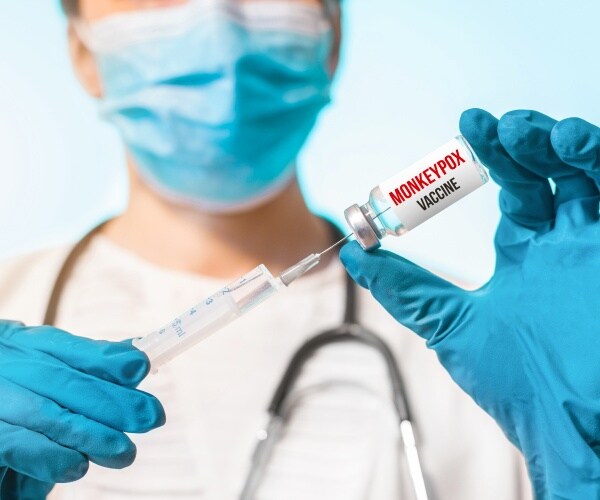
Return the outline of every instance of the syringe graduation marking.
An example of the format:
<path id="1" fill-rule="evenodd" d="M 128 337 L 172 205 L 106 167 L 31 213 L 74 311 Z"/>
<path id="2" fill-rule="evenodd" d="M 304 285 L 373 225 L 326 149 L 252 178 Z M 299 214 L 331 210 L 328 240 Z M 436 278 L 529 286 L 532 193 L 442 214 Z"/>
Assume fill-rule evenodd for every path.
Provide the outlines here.
<path id="1" fill-rule="evenodd" d="M 162 328 L 134 341 L 134 346 L 146 352 L 151 361 L 154 370 L 189 348 L 225 326 L 261 303 L 279 289 L 279 283 L 263 265 L 253 270 L 212 294 L 197 305 L 190 308 L 180 316 L 162 327 Z"/>
<path id="2" fill-rule="evenodd" d="M 258 270 L 256 274 L 250 277 L 244 277 L 234 286 L 227 286 L 218 291 L 216 294 L 212 296 L 207 298 L 204 304 L 209 307 L 215 300 L 215 295 L 217 295 L 223 297 L 234 292 L 238 290 L 249 283 L 258 279 L 263 275 L 262 271 Z M 193 313 L 190 310 L 190 314 L 194 314 L 197 310 L 195 308 Z"/>
<path id="3" fill-rule="evenodd" d="M 228 291 L 231 292 L 235 291 L 239 289 L 243 286 L 259 278 L 263 275 L 262 271 L 257 271 L 257 273 L 253 276 L 249 277 L 245 277 L 240 280 L 240 282 L 230 289 L 228 287 Z"/>

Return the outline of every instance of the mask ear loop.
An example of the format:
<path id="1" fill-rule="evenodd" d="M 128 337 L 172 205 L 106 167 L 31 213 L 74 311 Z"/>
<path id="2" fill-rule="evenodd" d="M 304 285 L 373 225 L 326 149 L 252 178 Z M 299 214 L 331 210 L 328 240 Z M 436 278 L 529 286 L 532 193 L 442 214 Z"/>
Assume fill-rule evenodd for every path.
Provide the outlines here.
<path id="1" fill-rule="evenodd" d="M 90 52 L 94 53 L 95 46 L 93 34 L 88 22 L 84 21 L 79 18 L 75 18 L 71 20 L 73 28 L 80 39 Z"/>

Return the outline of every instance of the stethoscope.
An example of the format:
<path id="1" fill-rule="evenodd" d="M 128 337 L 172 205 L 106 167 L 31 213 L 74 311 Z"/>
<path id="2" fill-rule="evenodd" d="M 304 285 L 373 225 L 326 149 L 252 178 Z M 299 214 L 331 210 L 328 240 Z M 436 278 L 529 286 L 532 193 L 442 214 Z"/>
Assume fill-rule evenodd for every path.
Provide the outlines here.
<path id="1" fill-rule="evenodd" d="M 410 477 L 416 500 L 429 500 L 428 490 L 419 455 L 410 410 L 402 377 L 396 359 L 387 345 L 379 336 L 359 324 L 356 313 L 356 284 L 347 276 L 344 319 L 339 327 L 324 331 L 309 339 L 296 351 L 288 365 L 267 409 L 268 422 L 257 434 L 257 441 L 251 461 L 251 465 L 239 500 L 253 500 L 263 478 L 273 450 L 290 415 L 288 401 L 296 382 L 300 376 L 305 365 L 319 349 L 332 344 L 354 342 L 370 347 L 379 353 L 386 365 L 391 385 L 394 407 L 396 411 Z M 64 261 L 57 275 L 46 309 L 43 324 L 54 325 L 65 287 L 78 261 L 102 225 L 91 231 L 75 245 Z M 335 236 L 340 232 L 334 227 Z"/>

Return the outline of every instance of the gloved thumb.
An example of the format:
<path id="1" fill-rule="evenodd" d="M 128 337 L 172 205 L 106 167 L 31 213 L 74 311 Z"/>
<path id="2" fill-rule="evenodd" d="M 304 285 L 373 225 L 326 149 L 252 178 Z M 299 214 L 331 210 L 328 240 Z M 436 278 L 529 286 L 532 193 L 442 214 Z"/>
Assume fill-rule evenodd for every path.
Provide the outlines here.
<path id="1" fill-rule="evenodd" d="M 398 321 L 426 340 L 429 347 L 433 347 L 450 334 L 466 321 L 471 313 L 469 294 L 464 290 L 420 267 L 406 259 L 388 251 L 378 250 L 371 252 L 364 252 L 357 242 L 351 242 L 343 247 L 340 253 L 340 258 L 352 278 L 361 286 L 370 290 L 375 299 Z"/>

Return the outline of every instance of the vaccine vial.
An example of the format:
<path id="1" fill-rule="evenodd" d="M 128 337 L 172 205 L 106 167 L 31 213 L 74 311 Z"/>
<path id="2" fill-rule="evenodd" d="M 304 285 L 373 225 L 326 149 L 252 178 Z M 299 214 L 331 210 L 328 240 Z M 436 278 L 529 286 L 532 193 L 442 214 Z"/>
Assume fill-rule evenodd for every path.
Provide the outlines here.
<path id="1" fill-rule="evenodd" d="M 364 250 L 369 251 L 379 247 L 381 239 L 389 235 L 400 236 L 421 224 L 486 183 L 490 178 L 478 158 L 464 137 L 459 136 L 444 145 L 389 179 L 382 182 L 371 191 L 368 203 L 361 206 L 355 204 L 345 210 L 345 217 L 357 240 Z"/>

